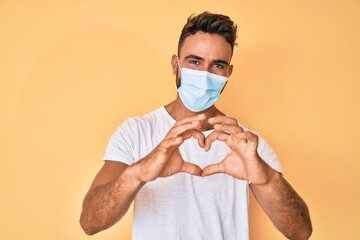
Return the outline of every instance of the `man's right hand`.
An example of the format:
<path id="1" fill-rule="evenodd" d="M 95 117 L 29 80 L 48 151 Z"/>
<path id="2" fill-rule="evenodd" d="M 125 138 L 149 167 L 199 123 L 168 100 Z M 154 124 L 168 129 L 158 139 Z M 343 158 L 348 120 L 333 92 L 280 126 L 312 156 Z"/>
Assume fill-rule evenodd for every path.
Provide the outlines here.
<path id="1" fill-rule="evenodd" d="M 180 154 L 179 147 L 183 142 L 191 137 L 198 139 L 199 146 L 203 148 L 205 147 L 205 138 L 203 134 L 200 130 L 201 125 L 205 120 L 205 115 L 201 114 L 196 116 L 185 118 L 177 122 L 169 131 L 163 140 L 158 144 L 159 145 L 145 157 L 132 166 L 133 167 L 137 177 L 142 182 L 148 182 L 153 181 L 159 177 L 168 177 L 180 172 L 186 172 L 193 175 L 201 176 L 202 170 L 199 166 L 185 161 Z"/>

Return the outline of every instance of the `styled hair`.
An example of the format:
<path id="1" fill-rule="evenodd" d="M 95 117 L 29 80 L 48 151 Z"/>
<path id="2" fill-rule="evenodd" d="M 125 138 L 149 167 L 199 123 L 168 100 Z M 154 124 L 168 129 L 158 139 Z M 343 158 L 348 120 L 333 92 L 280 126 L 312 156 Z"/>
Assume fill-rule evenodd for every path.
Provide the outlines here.
<path id="1" fill-rule="evenodd" d="M 233 53 L 234 46 L 237 45 L 236 40 L 237 36 L 236 34 L 237 30 L 237 26 L 229 17 L 224 15 L 211 13 L 206 11 L 202 13 L 197 15 L 191 15 L 187 20 L 187 22 L 183 28 L 179 39 L 178 46 L 178 57 L 180 54 L 180 50 L 186 38 L 190 35 L 194 35 L 199 31 L 212 34 L 218 34 L 224 37 L 230 45 Z"/>

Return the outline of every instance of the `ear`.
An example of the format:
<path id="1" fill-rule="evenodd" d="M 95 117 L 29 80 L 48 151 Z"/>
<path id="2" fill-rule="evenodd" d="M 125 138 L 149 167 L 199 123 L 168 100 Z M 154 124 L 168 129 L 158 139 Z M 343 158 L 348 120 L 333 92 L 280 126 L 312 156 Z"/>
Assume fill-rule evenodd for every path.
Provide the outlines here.
<path id="1" fill-rule="evenodd" d="M 171 59 L 171 64 L 174 76 L 175 75 L 176 75 L 178 67 L 178 57 L 174 54 Z"/>
<path id="2" fill-rule="evenodd" d="M 229 72 L 228 76 L 229 78 L 232 73 L 233 71 L 233 65 L 229 65 Z"/>

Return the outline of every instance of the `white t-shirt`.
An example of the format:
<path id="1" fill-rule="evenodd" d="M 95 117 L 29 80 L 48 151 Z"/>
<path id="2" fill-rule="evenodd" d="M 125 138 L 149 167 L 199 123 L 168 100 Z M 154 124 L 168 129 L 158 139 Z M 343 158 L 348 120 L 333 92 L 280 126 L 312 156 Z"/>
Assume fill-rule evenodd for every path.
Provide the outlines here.
<path id="1" fill-rule="evenodd" d="M 245 240 L 249 239 L 248 216 L 249 185 L 248 181 L 239 180 L 225 174 L 217 174 L 206 177 L 199 177 L 184 173 L 179 173 L 170 177 L 157 179 L 144 185 L 135 198 L 133 228 L 133 240 Z M 120 161 L 129 165 L 133 164 L 151 152 L 163 139 L 175 122 L 163 106 L 153 112 L 140 117 L 130 118 L 123 123 L 112 136 L 105 153 L 104 160 Z M 180 151 L 184 160 L 196 164 L 202 169 L 207 165 L 221 161 L 230 150 L 224 142 L 218 141 L 213 142 L 210 150 L 206 152 L 200 148 L 196 139 L 190 138 L 180 146 Z M 282 171 L 278 158 L 272 149 L 260 136 L 259 138 L 258 153 L 271 167 L 280 172 Z M 211 133 L 211 130 L 204 132 L 205 136 Z"/>

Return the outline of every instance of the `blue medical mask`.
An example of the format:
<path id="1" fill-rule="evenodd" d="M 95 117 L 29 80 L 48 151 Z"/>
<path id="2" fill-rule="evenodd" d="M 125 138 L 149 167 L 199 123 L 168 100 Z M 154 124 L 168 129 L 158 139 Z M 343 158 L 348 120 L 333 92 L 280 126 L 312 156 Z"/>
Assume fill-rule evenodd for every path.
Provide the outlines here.
<path id="1" fill-rule="evenodd" d="M 178 89 L 179 96 L 184 105 L 190 110 L 194 112 L 199 112 L 207 109 L 216 103 L 220 98 L 220 94 L 225 85 L 227 81 L 227 77 L 218 75 L 205 71 L 201 71 L 185 68 L 181 68 L 181 85 Z"/>

